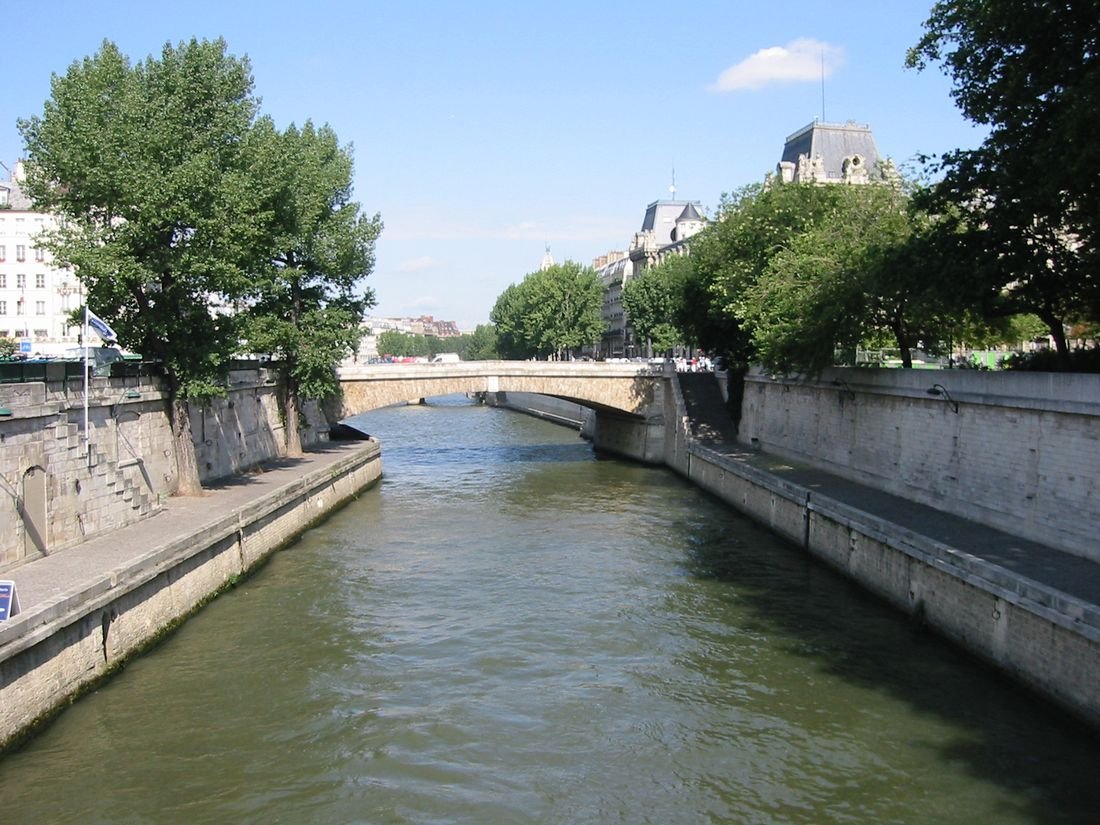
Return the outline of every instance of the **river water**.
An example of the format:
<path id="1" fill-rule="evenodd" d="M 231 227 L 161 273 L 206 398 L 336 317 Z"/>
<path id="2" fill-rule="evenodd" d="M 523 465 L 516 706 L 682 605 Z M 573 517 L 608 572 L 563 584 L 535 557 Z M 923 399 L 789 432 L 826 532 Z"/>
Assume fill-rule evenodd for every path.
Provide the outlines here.
<path id="1" fill-rule="evenodd" d="M 520 415 L 447 397 L 425 407 L 394 408 L 359 417 L 359 425 L 383 439 L 384 480 L 243 581 L 0 763 L 0 793 L 7 819 L 22 823 L 467 823 L 479 825 L 538 823 L 1043 823 L 1100 821 L 1099 742 L 1067 719 L 664 470 L 597 458 L 575 432 Z"/>

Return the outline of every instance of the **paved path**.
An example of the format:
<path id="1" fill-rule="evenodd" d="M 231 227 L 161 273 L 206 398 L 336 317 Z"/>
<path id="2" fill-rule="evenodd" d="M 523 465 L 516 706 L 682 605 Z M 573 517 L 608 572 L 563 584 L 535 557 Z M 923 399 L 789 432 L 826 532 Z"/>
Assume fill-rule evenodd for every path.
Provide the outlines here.
<path id="1" fill-rule="evenodd" d="M 775 476 L 815 492 L 996 565 L 1008 572 L 1031 580 L 1093 605 L 1100 606 L 1100 564 L 933 508 L 896 495 L 886 493 L 821 470 L 787 461 L 772 455 L 755 452 L 735 445 L 726 444 L 711 448 L 730 458 L 769 472 Z"/>
<path id="2" fill-rule="evenodd" d="M 104 572 L 135 564 L 151 550 L 191 533 L 201 533 L 204 525 L 212 525 L 240 508 L 293 482 L 303 474 L 335 463 L 349 453 L 362 448 L 362 441 L 331 442 L 299 459 L 287 459 L 265 465 L 263 470 L 210 484 L 201 496 L 169 498 L 163 509 L 150 518 L 0 573 L 0 578 L 14 581 L 23 614 L 66 593 L 76 592 L 103 576 Z"/>

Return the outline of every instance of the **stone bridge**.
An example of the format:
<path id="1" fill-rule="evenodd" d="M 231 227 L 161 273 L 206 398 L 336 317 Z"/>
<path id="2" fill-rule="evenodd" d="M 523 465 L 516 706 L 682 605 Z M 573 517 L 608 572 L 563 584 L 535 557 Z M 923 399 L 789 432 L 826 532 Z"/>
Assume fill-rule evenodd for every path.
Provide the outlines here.
<path id="1" fill-rule="evenodd" d="M 663 421 L 665 377 L 661 367 L 641 363 L 491 361 L 449 363 L 353 365 L 338 369 L 343 397 L 338 414 L 341 418 L 400 403 L 416 402 L 430 397 L 460 393 L 468 394 L 534 393 L 564 399 L 595 410 L 594 446 L 641 460 L 656 462 L 663 460 Z"/>

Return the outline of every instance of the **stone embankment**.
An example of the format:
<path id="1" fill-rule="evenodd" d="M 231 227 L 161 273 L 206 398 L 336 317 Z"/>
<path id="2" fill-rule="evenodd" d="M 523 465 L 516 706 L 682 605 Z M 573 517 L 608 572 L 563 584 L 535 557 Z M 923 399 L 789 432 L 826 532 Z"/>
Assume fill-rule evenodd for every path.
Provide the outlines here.
<path id="1" fill-rule="evenodd" d="M 856 450 L 874 457 L 876 435 L 894 430 L 900 407 L 917 407 L 908 417 L 946 418 L 945 427 L 958 428 L 957 413 L 940 398 L 906 398 L 899 380 L 928 382 L 927 377 L 886 375 L 891 384 L 881 398 L 838 377 L 816 387 L 757 379 L 760 386 L 746 389 L 749 420 L 742 419 L 741 434 L 750 444 L 738 443 L 723 426 L 724 399 L 712 377 L 681 376 L 666 394 L 666 464 L 695 483 L 830 565 L 901 610 L 1100 729 L 1100 563 L 1082 552 L 1075 524 L 1096 524 L 1096 505 L 1067 517 L 1065 528 L 1049 535 L 1069 537 L 1063 546 L 1051 546 L 962 515 L 988 511 L 965 501 L 954 503 L 956 513 L 924 503 L 935 491 L 900 495 L 885 484 L 872 486 L 827 464 L 820 456 Z M 1043 419 L 1034 439 L 995 450 L 986 463 L 993 466 L 1003 461 L 1005 452 L 1069 451 L 1075 438 L 1082 453 L 1095 441 L 1097 407 L 1071 400 L 1032 404 L 1016 397 L 1012 409 L 1000 402 L 986 417 L 991 431 L 1001 422 L 1025 430 L 1028 411 Z M 818 463 L 791 457 L 807 445 L 794 438 L 782 452 L 754 450 L 767 432 L 775 443 L 783 432 L 800 434 L 828 429 L 828 420 L 861 420 L 863 438 L 820 445 Z M 1024 471 L 1005 478 L 1005 497 L 1022 496 L 1049 483 Z M 892 485 L 901 492 L 907 471 L 911 486 L 925 471 L 918 455 L 911 455 L 908 470 L 897 469 Z M 1084 473 L 1078 461 L 1061 471 L 1077 474 L 1082 488 L 1095 489 L 1098 465 Z M 985 395 L 965 410 L 971 432 L 982 432 L 980 401 L 991 403 Z M 995 470 L 970 467 L 971 479 L 987 479 Z M 770 415 L 764 422 L 751 403 L 769 407 Z M 1057 499 L 1032 510 L 1058 509 Z M 888 462 L 892 452 L 882 448 L 878 460 Z M 913 435 L 919 442 L 930 437 L 926 429 Z M 978 461 L 976 448 L 970 448 L 971 461 Z M 786 418 L 778 413 L 785 400 Z M 1015 485 L 1033 484 L 1022 492 Z"/>
<path id="2" fill-rule="evenodd" d="M 299 459 L 282 459 L 253 472 L 211 485 L 202 496 L 168 498 L 154 516 L 13 569 L 6 574 L 15 584 L 23 611 L 0 625 L 0 743 L 7 744 L 77 696 L 272 553 L 376 481 L 381 475 L 380 447 L 376 441 L 331 442 Z"/>

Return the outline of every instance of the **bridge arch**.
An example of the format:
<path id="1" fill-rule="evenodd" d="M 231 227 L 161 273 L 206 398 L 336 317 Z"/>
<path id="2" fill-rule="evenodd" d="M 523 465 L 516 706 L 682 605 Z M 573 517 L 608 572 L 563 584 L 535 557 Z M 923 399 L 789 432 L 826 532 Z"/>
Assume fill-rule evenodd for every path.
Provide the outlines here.
<path id="1" fill-rule="evenodd" d="M 532 393 L 556 397 L 601 411 L 646 418 L 654 415 L 654 406 L 659 400 L 660 369 L 647 364 L 616 364 L 581 362 L 530 362 L 486 361 L 442 364 L 390 364 L 341 367 L 338 371 L 342 392 L 341 418 L 403 402 L 441 395 L 510 392 Z"/>
<path id="2" fill-rule="evenodd" d="M 667 377 L 662 369 L 645 363 L 484 361 L 443 364 L 394 364 L 341 367 L 338 371 L 342 392 L 339 409 L 329 411 L 344 419 L 374 409 L 440 395 L 488 393 L 532 393 L 564 399 L 595 410 L 593 440 L 594 447 L 641 461 L 660 464 L 664 459 L 664 412 Z"/>

